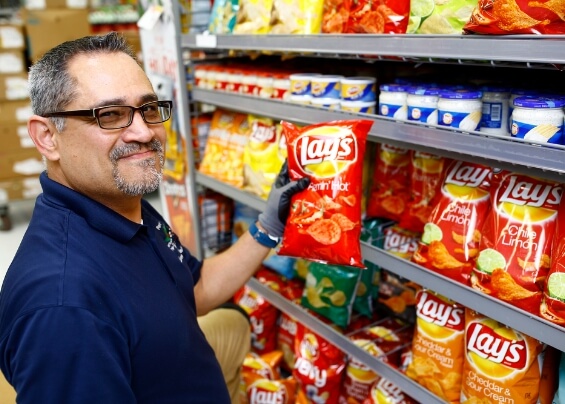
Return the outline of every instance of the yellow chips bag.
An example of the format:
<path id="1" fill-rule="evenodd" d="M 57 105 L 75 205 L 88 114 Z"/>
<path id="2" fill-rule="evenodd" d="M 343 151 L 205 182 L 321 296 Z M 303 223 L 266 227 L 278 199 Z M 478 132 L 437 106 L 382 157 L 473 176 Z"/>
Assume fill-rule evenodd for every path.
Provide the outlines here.
<path id="1" fill-rule="evenodd" d="M 281 153 L 281 139 L 284 139 L 280 125 L 276 125 L 271 118 L 261 117 L 253 115 L 249 115 L 248 120 L 250 128 L 250 136 L 244 150 L 243 159 L 244 189 L 255 194 L 264 199 L 266 199 L 275 180 L 284 162 L 286 156 Z M 284 148 L 286 152 L 286 143 Z"/>

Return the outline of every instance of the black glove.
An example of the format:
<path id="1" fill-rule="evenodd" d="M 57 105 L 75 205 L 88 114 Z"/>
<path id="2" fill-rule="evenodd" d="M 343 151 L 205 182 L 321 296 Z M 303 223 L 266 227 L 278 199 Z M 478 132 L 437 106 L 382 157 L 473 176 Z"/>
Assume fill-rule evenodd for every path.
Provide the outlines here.
<path id="1" fill-rule="evenodd" d="M 275 181 L 268 197 L 266 206 L 263 212 L 258 217 L 259 222 L 269 235 L 275 237 L 282 237 L 287 219 L 289 214 L 291 198 L 294 194 L 307 188 L 310 182 L 309 177 L 304 177 L 296 181 L 291 182 L 289 178 L 287 161 L 285 161 Z"/>

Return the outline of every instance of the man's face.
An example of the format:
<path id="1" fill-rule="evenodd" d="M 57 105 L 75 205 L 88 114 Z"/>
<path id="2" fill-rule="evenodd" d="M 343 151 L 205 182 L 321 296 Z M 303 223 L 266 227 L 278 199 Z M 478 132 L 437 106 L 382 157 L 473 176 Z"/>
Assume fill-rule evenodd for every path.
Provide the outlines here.
<path id="1" fill-rule="evenodd" d="M 112 201 L 128 196 L 139 196 L 157 189 L 160 181 L 164 160 L 165 128 L 163 124 L 148 124 L 144 122 L 139 111 L 135 111 L 131 125 L 126 128 L 109 130 L 100 128 L 94 118 L 72 117 L 66 119 L 65 130 L 56 135 L 57 147 L 59 154 L 58 164 L 49 167 L 49 177 L 101 202 Z M 77 79 L 77 96 L 65 110 L 89 109 L 109 105 L 128 105 L 136 107 L 157 99 L 149 81 L 141 68 L 129 56 L 119 53 L 86 56 L 82 55 L 74 58 L 71 62 L 69 68 L 71 75 Z"/>

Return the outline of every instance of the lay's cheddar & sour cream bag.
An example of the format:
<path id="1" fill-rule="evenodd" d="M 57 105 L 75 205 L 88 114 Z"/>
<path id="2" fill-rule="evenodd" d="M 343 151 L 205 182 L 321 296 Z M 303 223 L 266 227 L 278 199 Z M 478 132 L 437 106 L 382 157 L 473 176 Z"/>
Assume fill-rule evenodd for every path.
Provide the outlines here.
<path id="1" fill-rule="evenodd" d="M 279 255 L 287 255 L 335 265 L 344 265 L 364 268 L 360 247 L 363 159 L 367 135 L 373 123 L 369 120 L 343 120 L 315 124 L 301 128 L 285 121 L 281 123 L 287 144 L 289 176 L 292 181 L 306 176 L 310 178 L 310 183 L 307 189 L 292 197 L 290 210 Z"/>

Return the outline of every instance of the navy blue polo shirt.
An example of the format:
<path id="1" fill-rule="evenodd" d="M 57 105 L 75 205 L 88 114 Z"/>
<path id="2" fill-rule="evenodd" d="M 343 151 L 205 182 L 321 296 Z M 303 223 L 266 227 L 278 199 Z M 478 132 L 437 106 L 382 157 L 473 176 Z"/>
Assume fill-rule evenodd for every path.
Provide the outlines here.
<path id="1" fill-rule="evenodd" d="M 102 205 L 49 179 L 44 172 L 40 177 L 43 193 L 38 197 L 29 227 L 6 275 L 0 294 L 0 367 L 7 379 L 17 390 L 19 403 L 125 404 L 130 403 L 230 403 L 229 397 L 219 365 L 197 322 L 193 289 L 200 276 L 201 263 L 182 247 L 161 216 L 148 202 L 142 201 L 143 225 L 134 223 Z"/>

